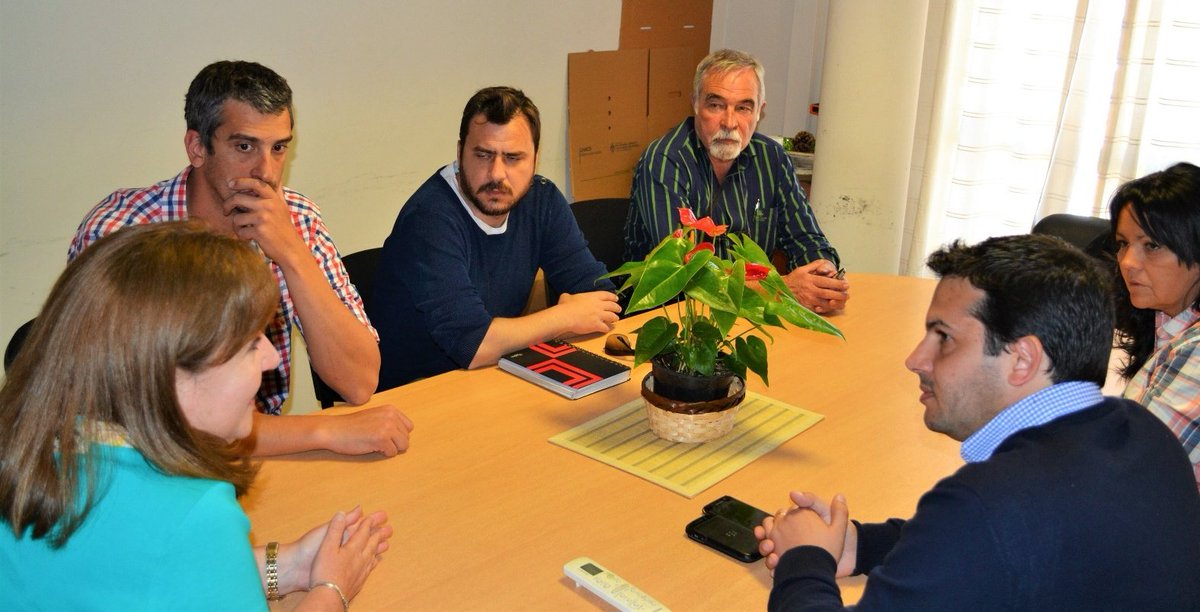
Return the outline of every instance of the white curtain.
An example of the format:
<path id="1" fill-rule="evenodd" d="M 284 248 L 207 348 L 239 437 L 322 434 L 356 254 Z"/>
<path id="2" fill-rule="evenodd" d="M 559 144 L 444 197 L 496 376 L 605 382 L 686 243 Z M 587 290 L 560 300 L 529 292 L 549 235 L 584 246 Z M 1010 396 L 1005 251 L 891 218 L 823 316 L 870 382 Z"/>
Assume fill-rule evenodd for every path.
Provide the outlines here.
<path id="1" fill-rule="evenodd" d="M 990 236 L 1028 232 L 1036 220 L 1055 211 L 1105 217 L 1107 198 L 1121 183 L 1180 161 L 1200 162 L 1200 3 L 1196 0 L 948 0 L 932 3 L 913 167 L 902 272 L 922 275 L 924 255 L 955 239 L 976 242 Z"/>

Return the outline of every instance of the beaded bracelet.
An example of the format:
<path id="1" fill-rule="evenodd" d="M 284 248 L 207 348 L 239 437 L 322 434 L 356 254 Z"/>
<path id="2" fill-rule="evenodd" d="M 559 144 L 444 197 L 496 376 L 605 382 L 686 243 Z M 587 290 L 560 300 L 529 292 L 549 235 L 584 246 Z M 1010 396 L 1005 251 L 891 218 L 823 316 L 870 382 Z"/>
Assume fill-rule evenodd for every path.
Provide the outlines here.
<path id="1" fill-rule="evenodd" d="M 314 583 L 310 586 L 310 590 L 314 589 L 317 587 L 327 587 L 335 591 L 341 600 L 344 612 L 349 612 L 349 602 L 338 585 L 330 581 L 319 581 Z"/>
<path id="2" fill-rule="evenodd" d="M 277 559 L 279 543 L 273 541 L 266 545 L 265 567 L 267 594 L 267 599 L 272 601 L 280 599 L 278 591 L 278 564 Z"/>

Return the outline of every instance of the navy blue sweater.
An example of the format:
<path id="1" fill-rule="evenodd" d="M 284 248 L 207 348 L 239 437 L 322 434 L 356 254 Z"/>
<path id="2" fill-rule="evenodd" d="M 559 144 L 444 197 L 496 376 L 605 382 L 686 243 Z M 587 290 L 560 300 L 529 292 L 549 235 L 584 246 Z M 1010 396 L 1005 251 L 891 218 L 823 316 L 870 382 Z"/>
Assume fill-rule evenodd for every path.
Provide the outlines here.
<path id="1" fill-rule="evenodd" d="M 858 609 L 913 610 L 1200 610 L 1200 581 L 1192 564 L 1200 560 L 1200 500 L 1186 455 L 1171 432 L 1141 406 L 1125 399 L 1107 398 L 1101 404 L 1013 434 L 985 461 L 966 465 L 923 496 L 912 519 L 860 525 L 856 573 L 870 573 Z M 805 546 L 788 551 L 777 566 L 769 610 L 816 610 L 843 609 L 832 556 L 820 548 Z"/>
<path id="2" fill-rule="evenodd" d="M 469 365 L 494 317 L 518 317 L 524 309 L 538 269 L 544 269 L 548 285 L 558 294 L 615 289 L 609 280 L 595 281 L 607 270 L 591 254 L 563 195 L 552 182 L 535 174 L 531 188 L 509 213 L 506 233 L 488 236 L 477 226 L 445 179 L 437 172 L 420 187 L 401 209 L 391 233 L 385 242 L 372 299 L 368 301 L 368 314 L 380 336 L 381 367 L 379 381 L 381 390 Z"/>

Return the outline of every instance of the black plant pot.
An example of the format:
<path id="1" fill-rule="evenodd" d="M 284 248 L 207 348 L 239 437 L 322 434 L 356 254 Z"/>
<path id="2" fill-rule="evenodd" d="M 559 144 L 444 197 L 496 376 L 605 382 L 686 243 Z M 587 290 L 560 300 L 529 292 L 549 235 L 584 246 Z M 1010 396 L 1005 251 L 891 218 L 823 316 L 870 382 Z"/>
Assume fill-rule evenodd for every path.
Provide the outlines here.
<path id="1" fill-rule="evenodd" d="M 661 396 L 685 402 L 699 402 L 715 400 L 727 397 L 731 386 L 737 378 L 736 374 L 728 370 L 719 358 L 713 376 L 703 376 L 681 373 L 665 365 L 667 358 L 660 355 L 652 358 L 652 374 L 655 380 L 654 391 Z"/>

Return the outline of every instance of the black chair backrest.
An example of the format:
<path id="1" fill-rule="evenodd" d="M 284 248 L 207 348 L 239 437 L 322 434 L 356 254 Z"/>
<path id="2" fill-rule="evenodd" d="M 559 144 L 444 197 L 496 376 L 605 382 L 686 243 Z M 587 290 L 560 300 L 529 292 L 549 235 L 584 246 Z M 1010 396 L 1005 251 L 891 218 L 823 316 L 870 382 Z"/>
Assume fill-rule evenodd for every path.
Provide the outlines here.
<path id="1" fill-rule="evenodd" d="M 4 370 L 7 372 L 20 350 L 33 324 L 36 319 L 31 319 L 19 327 L 13 334 L 6 348 L 3 362 Z"/>
<path id="2" fill-rule="evenodd" d="M 342 260 L 350 280 L 355 286 L 365 306 L 372 297 L 376 271 L 378 267 L 382 251 L 381 247 L 360 251 L 343 256 Z M 339 394 L 325 383 L 313 369 L 312 376 L 315 396 L 323 408 L 331 408 L 336 402 L 345 401 Z"/>
<path id="3" fill-rule="evenodd" d="M 1112 253 L 1111 226 L 1108 219 L 1060 213 L 1045 216 L 1034 225 L 1032 233 L 1057 236 L 1095 257 L 1104 258 Z"/>
<path id="4" fill-rule="evenodd" d="M 624 252 L 624 227 L 630 204 L 629 198 L 609 198 L 605 199 L 584 200 L 573 203 L 570 207 L 594 257 L 605 265 L 606 269 L 610 271 L 617 269 L 623 262 Z"/>

